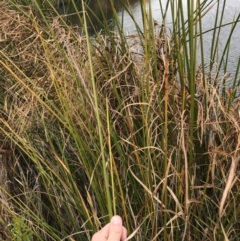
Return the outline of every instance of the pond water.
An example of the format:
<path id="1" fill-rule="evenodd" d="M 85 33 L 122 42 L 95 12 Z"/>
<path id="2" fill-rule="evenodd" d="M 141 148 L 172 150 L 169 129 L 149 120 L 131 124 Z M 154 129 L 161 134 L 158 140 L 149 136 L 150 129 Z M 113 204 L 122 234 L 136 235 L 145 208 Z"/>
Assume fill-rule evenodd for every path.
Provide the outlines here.
<path id="1" fill-rule="evenodd" d="M 240 60 L 240 21 L 237 25 L 231 38 L 231 41 L 227 70 L 230 74 L 230 78 L 234 77 L 238 63 Z M 240 0 L 227 0 L 226 2 L 224 15 L 223 18 L 223 24 L 232 22 L 234 18 L 236 19 L 240 13 Z M 118 15 L 122 22 L 124 30 L 126 34 L 134 34 L 136 31 L 136 27 L 132 19 L 126 11 L 119 11 Z M 217 4 L 202 18 L 203 31 L 206 31 L 212 29 L 214 25 L 216 14 L 217 8 Z M 166 9 L 165 7 L 168 0 L 151 0 L 151 5 L 153 20 L 162 23 L 161 13 L 160 6 L 160 1 L 165 11 Z M 223 28 L 219 37 L 218 46 L 218 56 L 220 57 L 224 49 L 231 29 L 231 25 L 230 25 Z M 206 49 L 204 51 L 206 63 L 210 63 L 210 52 L 213 35 L 213 30 L 203 35 L 204 45 Z M 141 7 L 139 3 L 136 3 L 131 6 L 131 10 L 134 17 L 136 21 L 142 29 L 142 20 Z M 170 8 L 167 12 L 165 23 L 170 30 L 172 27 L 171 10 L 170 12 Z M 187 1 L 183 1 L 185 11 L 187 11 Z M 222 8 L 223 1 L 220 0 Z"/>
<path id="2" fill-rule="evenodd" d="M 96 20 L 97 19 L 103 22 L 105 17 L 107 22 L 111 22 L 112 14 L 110 0 L 89 0 L 89 7 L 88 14 L 90 17 L 93 24 L 97 29 L 102 28 Z M 234 77 L 240 56 L 240 21 L 235 29 L 233 34 L 231 38 L 231 43 L 230 50 L 227 63 L 227 72 L 231 73 L 230 78 Z M 136 27 L 132 19 L 129 15 L 126 10 L 122 10 L 118 0 L 114 0 L 115 8 L 118 9 L 118 15 L 121 23 L 122 23 L 125 34 L 132 34 L 136 33 Z M 233 19 L 238 17 L 240 13 L 240 0 L 226 0 L 226 4 L 223 19 L 223 24 L 231 22 Z M 142 26 L 142 18 L 140 2 L 139 0 L 123 0 L 125 4 L 129 3 L 130 5 L 129 9 L 130 9 L 133 15 L 135 20 L 141 29 Z M 146 4 L 151 4 L 152 13 L 153 19 L 161 24 L 162 22 L 161 16 L 160 3 L 163 7 L 164 12 L 165 11 L 164 7 L 166 6 L 167 0 L 151 0 Z M 202 18 L 203 31 L 205 31 L 213 28 L 217 9 L 217 4 Z M 218 41 L 218 55 L 220 58 L 224 49 L 231 29 L 231 25 L 222 28 Z M 205 48 L 205 59 L 206 63 L 210 63 L 210 52 L 213 35 L 213 30 L 203 35 L 204 44 Z M 166 21 L 165 19 L 165 24 L 170 30 L 172 27 L 172 23 L 170 7 L 167 11 Z M 73 15 L 71 22 L 75 24 L 79 24 L 79 18 Z M 61 12 L 65 13 L 66 6 L 64 6 L 64 2 L 68 2 L 65 0 L 58 0 L 63 3 L 60 8 L 62 8 Z M 75 3 L 78 7 L 78 11 L 81 12 L 81 0 L 75 0 Z M 68 10 L 67 13 L 70 14 L 76 12 L 72 6 L 68 6 Z M 101 13 L 98 6 L 98 2 L 102 2 L 103 10 L 104 14 Z M 187 10 L 187 0 L 183 0 L 183 6 L 186 12 Z M 219 62 L 219 59 L 215 59 L 215 62 Z M 221 4 L 225 1 L 219 0 Z M 200 58 L 199 61 L 200 64 Z"/>

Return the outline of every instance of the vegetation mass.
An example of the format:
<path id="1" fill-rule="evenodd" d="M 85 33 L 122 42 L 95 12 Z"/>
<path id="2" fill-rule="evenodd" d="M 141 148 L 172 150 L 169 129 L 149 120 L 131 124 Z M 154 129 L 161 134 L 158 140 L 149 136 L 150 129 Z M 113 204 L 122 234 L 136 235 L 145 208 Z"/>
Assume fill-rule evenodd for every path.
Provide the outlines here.
<path id="1" fill-rule="evenodd" d="M 141 0 L 142 18 L 142 30 L 136 21 L 136 35 L 124 35 L 112 0 L 109 1 L 116 28 L 101 24 L 107 19 L 103 13 L 100 23 L 105 32 L 98 32 L 92 27 L 94 35 L 89 34 L 88 29 L 91 24 L 85 1 L 80 1 L 81 8 L 76 17 L 80 20 L 78 26 L 71 25 L 67 16 L 60 15 L 53 1 L 6 1 L 0 0 L 0 139 L 0 236 L 1 240 L 28 241 L 40 241 L 87 240 L 110 219 L 113 214 L 120 214 L 129 233 L 129 239 L 138 241 L 147 240 L 173 240 L 200 241 L 239 240 L 240 194 L 239 169 L 240 147 L 239 76 L 240 60 L 230 83 L 226 82 L 228 57 L 231 35 L 239 21 L 239 15 L 230 23 L 232 27 L 222 56 L 217 56 L 218 41 L 222 28 L 222 18 L 226 1 L 188 1 L 187 17 L 183 12 L 183 1 L 168 0 L 166 6 L 161 6 L 162 24 L 152 21 L 151 2 Z M 210 62 L 204 62 L 204 46 L 202 27 L 202 19 L 214 5 L 217 9 L 215 25 L 210 29 L 213 33 Z M 170 32 L 164 23 L 166 12 L 171 9 L 173 26 Z M 124 6 L 132 17 L 131 9 L 125 1 Z M 197 56 L 201 57 L 201 63 L 197 65 Z"/>

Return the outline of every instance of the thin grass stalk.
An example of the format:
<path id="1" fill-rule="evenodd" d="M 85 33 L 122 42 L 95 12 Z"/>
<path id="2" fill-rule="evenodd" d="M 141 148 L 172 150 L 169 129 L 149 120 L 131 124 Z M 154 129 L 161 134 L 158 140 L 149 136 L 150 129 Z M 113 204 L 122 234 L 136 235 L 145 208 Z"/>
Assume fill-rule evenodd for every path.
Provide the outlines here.
<path id="1" fill-rule="evenodd" d="M 218 46 L 218 42 L 215 43 L 215 47 L 212 46 L 214 46 L 213 41 L 215 40 L 214 35 L 215 37 L 215 31 L 219 30 L 218 31 L 217 38 L 218 41 L 220 34 L 221 30 L 224 25 L 222 23 L 225 10 L 226 0 L 224 0 L 223 4 L 219 26 L 221 27 L 217 28 L 218 13 L 220 6 L 220 0 L 218 3 L 217 11 L 215 21 L 215 25 L 214 29 L 213 38 L 211 50 L 211 58 L 212 62 L 210 65 L 210 70 L 212 70 L 212 67 L 214 63 L 215 58 L 217 51 Z M 214 85 L 218 84 L 216 82 L 220 72 L 225 57 L 226 55 L 226 62 L 227 64 L 228 56 L 228 52 L 227 50 L 230 43 L 231 37 L 231 36 L 236 25 L 239 20 L 240 16 L 240 14 L 239 14 L 236 21 L 234 23 L 231 31 L 229 36 L 228 37 L 223 53 L 218 66 L 218 71 L 215 80 Z M 223 91 L 223 95 L 225 91 L 225 89 L 224 88 Z M 226 64 L 224 68 L 226 69 Z"/>
<path id="2" fill-rule="evenodd" d="M 155 43 L 153 22 L 152 19 L 151 3 L 149 0 L 148 7 L 146 1 L 141 1 L 141 7 L 143 23 L 144 47 L 144 51 L 146 60 L 145 61 L 146 65 L 145 66 L 146 78 L 144 81 L 146 84 L 146 95 L 143 97 L 147 102 L 151 95 L 149 91 L 150 89 L 150 83 L 149 74 L 152 70 L 150 68 L 149 63 L 153 62 L 152 69 L 153 67 L 153 74 L 155 79 L 159 79 L 158 76 L 157 63 L 156 48 Z M 168 113 L 168 80 L 166 79 L 168 76 L 168 66 L 167 57 L 164 53 L 165 50 L 167 55 L 167 49 L 161 49 L 162 57 L 165 63 L 165 73 L 163 81 L 164 81 L 165 100 L 162 102 L 161 93 L 159 96 L 159 108 L 163 108 L 165 113 L 164 118 L 165 128 L 163 128 L 164 137 L 163 138 L 162 143 L 164 150 L 164 166 L 165 183 L 163 187 L 162 194 L 162 200 L 167 208 L 168 203 L 167 194 L 168 159 L 168 153 L 167 149 L 168 143 L 168 120 L 166 117 Z M 167 212 L 164 212 L 164 226 L 166 227 L 164 230 L 165 234 L 164 235 L 165 241 L 167 237 L 167 228 L 168 216 Z M 152 222 L 152 232 L 154 237 L 157 233 L 157 228 L 155 228 L 156 222 L 155 224 L 155 220 L 154 216 L 151 222 Z M 149 108 L 146 112 L 147 113 L 146 118 L 146 129 L 148 132 L 149 121 L 148 114 L 150 110 Z M 151 159 L 149 156 L 148 160 L 148 164 L 149 176 L 151 176 L 150 170 L 152 169 L 151 164 Z M 147 213 L 151 213 L 155 206 L 151 204 L 149 208 Z M 152 178 L 148 178 L 149 182 L 149 186 L 153 186 L 151 179 Z M 151 145 L 151 141 L 147 141 L 146 146 Z M 147 136 L 151 136 L 148 133 Z M 146 10 L 147 7 L 148 13 Z"/>
<path id="3" fill-rule="evenodd" d="M 162 22 L 165 23 L 168 10 L 169 10 L 169 4 L 173 3 L 171 2 L 173 1 L 167 0 L 165 7 L 165 10 L 163 10 L 162 2 L 163 1 L 159 0 L 160 10 L 161 12 Z M 173 9 L 172 15 L 172 19 L 175 19 L 174 15 L 175 17 L 174 11 L 175 13 L 175 9 L 171 8 L 172 11 Z M 172 22 L 174 22 L 173 20 Z"/>
<path id="4" fill-rule="evenodd" d="M 108 99 L 106 99 L 106 103 L 107 121 L 107 126 L 108 144 L 109 154 L 110 172 L 111 182 L 112 194 L 112 198 L 113 214 L 115 215 L 117 214 L 116 207 L 116 200 L 115 191 L 114 174 L 113 165 L 114 159 L 112 151 L 111 138 L 110 122 L 109 113 L 109 103 Z"/>
<path id="5" fill-rule="evenodd" d="M 167 55 L 168 54 L 164 54 L 164 50 L 162 50 L 162 55 L 164 66 L 164 72 L 163 76 L 164 86 L 164 119 L 163 138 L 163 142 L 164 162 L 164 177 L 165 181 L 163 186 L 162 195 L 162 199 L 164 204 L 167 209 L 168 207 L 168 194 L 167 185 L 168 187 L 169 163 L 170 161 L 168 156 L 169 136 L 168 131 L 169 133 L 169 121 L 168 116 L 169 108 L 168 110 L 169 102 L 169 78 L 168 80 L 169 72 L 169 61 Z M 164 214 L 164 228 L 165 226 L 164 233 L 164 240 L 168 240 L 168 234 L 167 230 L 168 216 L 167 212 L 165 213 Z"/>
<path id="6" fill-rule="evenodd" d="M 124 195 L 124 190 L 121 183 L 120 176 L 118 176 L 122 173 L 119 173 L 115 160 L 113 158 L 113 166 L 114 172 L 116 176 L 117 184 L 119 188 L 121 200 L 121 202 L 120 202 L 123 209 L 123 216 L 126 223 L 126 226 L 127 230 L 130 230 L 129 215 L 127 211 L 126 202 L 127 204 L 127 202 Z M 124 154 L 123 150 L 120 150 L 118 149 L 118 153 L 123 155 L 122 156 L 121 159 L 124 160 L 128 159 L 127 158 Z M 116 141 L 114 142 L 117 147 L 118 148 L 118 142 L 120 141 Z M 113 138 L 113 140 L 116 140 L 116 138 Z"/>
<path id="7" fill-rule="evenodd" d="M 108 25 L 108 22 L 107 17 L 103 10 L 101 3 L 101 1 L 99 0 L 97 0 L 97 4 L 100 11 L 100 14 L 103 19 L 103 20 L 102 22 L 99 18 L 98 21 L 98 22 L 101 26 L 102 24 L 102 28 L 105 32 L 106 30 L 106 34 L 109 36 L 111 36 L 110 29 Z M 96 16 L 94 17 L 97 17 L 94 13 L 92 14 Z M 84 2 L 84 0 L 80 0 L 83 2 Z M 91 11 L 93 10 L 88 9 Z M 97 33 L 97 32 L 98 31 L 94 32 Z"/>
<path id="8" fill-rule="evenodd" d="M 201 80 L 203 84 L 204 91 L 206 90 L 207 86 L 205 72 L 204 50 L 203 32 L 202 29 L 202 17 L 203 17 L 201 9 L 201 4 L 200 0 L 198 0 L 197 3 L 197 7 L 196 9 L 198 18 L 199 28 L 199 39 L 200 47 L 201 65 L 201 72 L 202 70 L 201 76 Z M 207 97 L 208 96 L 204 95 L 204 112 L 207 113 Z M 207 144 L 208 143 L 207 138 L 207 136 L 205 140 Z"/>
<path id="9" fill-rule="evenodd" d="M 125 52 L 128 50 L 124 47 L 127 46 L 127 43 L 125 35 L 123 31 L 123 23 L 120 23 L 120 20 L 119 20 L 117 12 L 114 6 L 114 1 L 112 0 L 110 0 L 111 4 L 111 6 L 113 13 L 113 21 L 116 23 L 114 23 L 117 29 L 117 31 L 121 40 L 120 43 L 121 41 L 121 51 Z M 124 9 L 125 9 L 129 8 L 125 5 L 123 3 L 122 0 L 121 0 L 121 4 L 123 5 Z M 113 45 L 113 46 L 117 46 L 117 44 L 113 39 L 112 37 L 112 43 L 116 43 L 114 44 Z M 113 34 L 108 35 L 111 37 L 112 35 Z M 122 17 L 122 22 L 123 20 L 123 15 Z"/>
<path id="10" fill-rule="evenodd" d="M 189 52 L 190 56 L 189 60 L 190 64 L 188 72 L 188 79 L 190 95 L 190 124 L 189 128 L 190 134 L 190 138 L 189 159 L 189 163 L 190 169 L 187 171 L 189 171 L 189 175 L 190 181 L 192 178 L 192 169 L 194 154 L 194 146 L 193 142 L 194 138 L 194 127 L 197 116 L 196 117 L 197 111 L 195 111 L 196 106 L 195 103 L 195 96 L 196 90 L 195 83 L 196 63 L 196 59 L 197 51 L 196 44 L 197 38 L 195 38 L 197 31 L 197 25 L 195 25 L 194 20 L 195 4 L 190 0 L 188 0 L 188 19 L 189 41 Z"/>
<path id="11" fill-rule="evenodd" d="M 213 32 L 213 35 L 211 47 L 210 62 L 210 70 L 211 72 L 214 63 L 216 54 L 217 52 L 217 48 L 220 32 L 221 29 L 216 28 L 218 24 L 218 20 L 220 5 L 220 1 L 217 2 L 217 7 L 215 20 Z M 221 27 L 223 17 L 221 14 L 221 18 L 219 26 L 220 25 Z M 224 1 L 224 7 L 225 5 L 225 0 Z"/>
<path id="12" fill-rule="evenodd" d="M 148 22 L 149 40 L 148 39 L 149 44 L 151 47 L 151 56 L 153 64 L 152 66 L 153 70 L 153 78 L 155 79 L 159 79 L 159 75 L 157 67 L 157 62 L 158 60 L 156 55 L 157 51 L 156 42 L 156 33 L 155 35 L 156 29 L 155 31 L 154 25 L 152 13 L 152 8 L 151 1 L 149 1 L 148 6 L 149 15 L 148 18 L 149 19 Z M 166 34 L 166 29 L 165 32 Z"/>
<path id="13" fill-rule="evenodd" d="M 143 33 L 139 25 L 135 19 L 132 11 L 130 7 L 129 9 L 128 6 L 122 2 L 122 4 L 124 8 L 124 10 L 128 13 L 129 17 L 131 17 L 132 22 L 133 20 L 134 25 L 136 28 L 137 33 L 140 38 L 141 46 L 145 46 L 143 44 Z M 119 30 L 119 26 L 117 23 L 117 26 L 119 33 L 122 33 L 123 29 L 122 31 L 122 27 L 120 27 L 120 32 Z"/>
<path id="14" fill-rule="evenodd" d="M 235 98 L 236 98 L 238 93 L 237 88 L 238 87 L 239 87 L 240 82 L 240 78 L 237 83 L 238 76 L 240 69 L 240 57 L 239 57 L 237 66 L 235 74 L 232 85 L 232 88 L 230 90 L 230 95 L 228 103 L 228 109 L 227 107 L 228 112 L 230 111 L 232 104 Z"/>
<path id="15" fill-rule="evenodd" d="M 186 83 L 185 77 L 187 76 L 186 71 L 189 72 L 188 62 L 189 61 L 185 62 L 185 57 L 183 56 L 188 56 L 187 46 L 186 45 L 187 41 L 186 34 L 187 29 L 185 27 L 185 23 L 183 11 L 182 1 L 178 1 L 177 10 L 177 15 L 176 20 L 178 28 L 176 33 L 175 31 L 176 40 L 177 38 L 179 43 L 177 46 L 177 49 L 178 53 L 177 62 L 179 70 L 179 77 L 181 85 L 181 90 L 183 98 L 182 99 L 182 111 L 185 111 L 186 105 L 186 99 L 185 97 L 187 96 L 186 89 Z M 178 34 L 180 35 L 181 39 L 178 38 Z"/>
<path id="16" fill-rule="evenodd" d="M 177 64 L 178 68 L 180 82 L 182 99 L 181 108 L 184 114 L 186 100 L 185 98 L 186 94 L 185 81 L 184 75 L 185 77 L 185 62 L 183 58 L 184 53 L 182 47 L 182 41 L 184 42 L 184 38 L 183 40 L 180 41 L 179 34 L 181 30 L 181 23 L 183 23 L 182 18 L 182 14 L 181 1 L 170 1 L 170 6 L 173 25 L 173 40 L 176 47 L 174 58 Z M 177 173 L 182 173 L 183 171 L 184 160 L 182 160 L 181 155 L 177 150 L 176 167 L 176 169 Z M 177 192 L 176 192 L 179 199 L 181 200 L 182 194 L 185 190 L 183 192 L 182 188 L 183 177 L 180 177 L 178 183 L 177 188 Z M 182 236 L 182 239 L 186 238 L 185 237 L 186 232 L 179 229 L 176 230 L 176 235 L 178 236 Z M 182 148 L 182 138 L 180 138 L 180 142 L 178 145 L 178 149 L 181 150 Z M 184 215 L 186 218 L 186 207 L 185 205 Z M 186 220 L 185 223 L 185 230 L 187 226 Z M 185 193 L 185 197 L 187 200 L 187 193 Z M 178 220 L 176 225 L 180 225 L 179 224 Z M 185 35 L 181 37 L 185 38 Z M 186 202 L 185 200 L 185 204 L 186 206 Z M 183 199 L 182 202 L 184 203 Z M 181 226 L 181 221 L 180 224 Z"/>
<path id="17" fill-rule="evenodd" d="M 183 32 L 185 33 L 184 21 L 182 18 L 183 13 L 182 11 L 181 2 L 177 2 L 179 3 L 176 6 L 177 10 L 176 11 L 176 20 L 173 19 L 173 23 L 174 41 L 176 45 L 176 49 L 175 58 L 177 62 L 179 76 L 179 80 L 181 85 L 181 94 L 183 98 L 182 99 L 182 111 L 184 111 L 186 107 L 186 99 L 185 97 L 187 96 L 186 91 L 185 78 L 185 74 L 186 64 L 184 60 L 184 52 L 183 48 L 182 43 L 186 42 L 185 34 L 184 33 L 181 40 L 179 36 L 180 34 L 182 26 L 183 28 Z M 173 3 L 171 6 L 171 9 L 174 9 L 175 5 Z M 182 25 L 183 23 L 183 27 Z"/>
<path id="18" fill-rule="evenodd" d="M 179 68 L 179 72 L 180 76 L 182 93 L 186 96 L 185 93 L 185 86 L 186 82 L 185 77 L 186 75 L 188 79 L 187 81 L 190 86 L 191 78 L 191 72 L 189 63 L 188 58 L 189 58 L 187 42 L 187 34 L 186 36 L 187 31 L 193 34 L 193 30 L 190 31 L 190 27 L 191 29 L 193 23 L 191 21 L 190 23 L 191 15 L 189 1 L 188 2 L 188 25 L 186 30 L 183 9 L 183 4 L 182 0 L 179 3 L 178 10 L 178 14 L 179 30 L 181 30 L 181 42 L 183 46 L 182 55 L 178 62 Z M 189 241 L 189 223 L 188 219 L 189 215 L 189 197 L 190 193 L 189 188 L 189 182 L 191 179 L 191 170 L 190 165 L 191 159 L 189 162 L 188 160 L 184 138 L 184 132 L 180 135 L 182 136 L 181 140 L 182 146 L 181 148 L 183 152 L 184 158 L 183 156 L 184 168 L 184 176 L 185 178 L 184 183 L 185 187 L 184 214 L 186 219 L 185 222 L 184 226 L 185 226 L 183 234 L 183 241 L 185 238 Z M 181 122 L 184 123 L 185 117 L 184 119 L 185 111 L 185 105 L 182 106 L 182 117 Z M 185 98 L 183 98 L 183 104 L 185 103 Z M 191 147 L 190 148 L 189 152 L 192 152 Z M 189 36 L 189 40 L 191 41 L 192 40 Z M 181 128 L 183 132 L 183 125 Z M 191 143 L 191 138 L 190 141 Z"/>
<path id="19" fill-rule="evenodd" d="M 104 181 L 107 197 L 107 207 L 110 217 L 113 215 L 112 210 L 112 204 L 109 187 L 109 178 L 108 176 L 105 155 L 103 140 L 102 131 L 102 123 L 101 123 L 99 110 L 98 103 L 97 92 L 95 82 L 93 67 L 90 48 L 90 40 L 88 32 L 86 31 L 87 49 L 87 50 L 89 61 L 90 70 L 92 87 L 93 87 L 94 104 L 94 108 L 95 114 L 97 121 L 98 134 L 100 143 L 101 153 L 102 166 Z M 84 4 L 83 0 L 82 1 L 83 16 L 84 22 L 84 28 L 87 30 L 87 24 L 85 8 L 85 4 Z"/>
<path id="20" fill-rule="evenodd" d="M 234 32 L 234 30 L 239 22 L 240 22 L 240 14 L 239 14 L 236 20 L 233 22 L 231 30 L 229 35 L 228 36 L 223 52 L 222 56 L 219 62 L 219 70 L 221 70 L 222 66 L 222 65 L 224 62 L 225 55 L 227 58 L 226 57 L 226 62 L 227 64 L 228 57 L 228 53 L 230 48 L 230 44 L 232 35 Z M 219 74 L 220 71 L 218 71 L 216 76 L 216 80 L 218 78 Z M 225 67 L 226 69 L 226 66 Z"/>
<path id="21" fill-rule="evenodd" d="M 149 21 L 148 14 L 146 10 L 147 9 L 147 5 L 146 0 L 141 0 L 141 8 L 143 27 L 143 32 L 144 50 L 144 54 L 146 59 L 145 71 L 146 75 L 145 75 L 143 80 L 146 84 L 146 90 L 145 88 L 147 100 L 148 99 L 149 99 L 150 94 L 149 92 L 150 88 L 149 83 L 150 82 L 149 77 L 149 71 L 150 71 L 148 63 L 150 63 L 150 54 L 151 50 L 150 45 L 148 42 L 150 40 L 149 36 L 148 21 Z"/>

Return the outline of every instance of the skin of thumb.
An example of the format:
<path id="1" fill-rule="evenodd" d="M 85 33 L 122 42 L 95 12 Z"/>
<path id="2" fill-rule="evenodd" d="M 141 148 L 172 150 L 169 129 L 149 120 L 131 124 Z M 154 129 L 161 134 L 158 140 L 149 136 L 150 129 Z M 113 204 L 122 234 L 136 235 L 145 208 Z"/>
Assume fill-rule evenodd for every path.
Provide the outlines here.
<path id="1" fill-rule="evenodd" d="M 122 220 L 120 216 L 113 216 L 110 223 L 109 228 L 109 236 L 107 241 L 120 241 L 122 236 L 123 229 L 122 224 Z"/>

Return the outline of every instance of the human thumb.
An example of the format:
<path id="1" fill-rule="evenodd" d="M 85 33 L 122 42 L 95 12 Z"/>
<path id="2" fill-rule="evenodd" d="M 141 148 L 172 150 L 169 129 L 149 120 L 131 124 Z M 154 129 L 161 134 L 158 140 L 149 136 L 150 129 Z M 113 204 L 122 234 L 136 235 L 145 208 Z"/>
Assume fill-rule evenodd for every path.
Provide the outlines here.
<path id="1" fill-rule="evenodd" d="M 107 240 L 108 241 L 120 241 L 122 236 L 123 229 L 122 224 L 122 220 L 120 216 L 113 216 L 109 225 L 109 236 Z"/>

